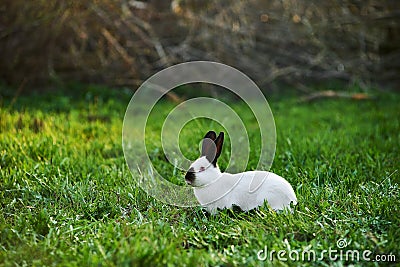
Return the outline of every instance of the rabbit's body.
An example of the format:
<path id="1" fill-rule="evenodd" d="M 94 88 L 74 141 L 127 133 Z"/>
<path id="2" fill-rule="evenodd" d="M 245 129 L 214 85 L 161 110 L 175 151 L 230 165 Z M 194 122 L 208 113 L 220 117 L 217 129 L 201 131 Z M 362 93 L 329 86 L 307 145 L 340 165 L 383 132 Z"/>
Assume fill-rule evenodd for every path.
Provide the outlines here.
<path id="1" fill-rule="evenodd" d="M 194 162 L 193 162 L 185 176 L 186 183 L 193 186 L 195 195 L 200 204 L 204 207 L 211 213 L 215 213 L 219 209 L 230 208 L 235 205 L 246 211 L 259 207 L 266 201 L 272 209 L 277 210 L 290 209 L 290 203 L 297 204 L 297 199 L 294 191 L 291 185 L 283 178 L 271 172 L 263 171 L 252 171 L 234 174 L 226 173 L 221 173 L 216 162 L 221 153 L 224 136 L 222 131 L 217 138 L 215 132 L 211 131 L 206 134 L 203 140 L 202 149 L 202 156 Z"/>
<path id="2" fill-rule="evenodd" d="M 297 202 L 297 199 L 291 185 L 283 178 L 273 173 L 264 171 L 251 171 L 237 174 L 222 173 L 218 179 L 204 186 L 194 187 L 194 192 L 196 197 L 200 204 L 213 214 L 219 209 L 230 208 L 234 205 L 240 207 L 243 211 L 247 211 L 263 205 L 265 200 L 271 208 L 275 210 L 282 210 L 286 208 L 290 209 L 290 205 L 293 201 L 294 206 Z"/>

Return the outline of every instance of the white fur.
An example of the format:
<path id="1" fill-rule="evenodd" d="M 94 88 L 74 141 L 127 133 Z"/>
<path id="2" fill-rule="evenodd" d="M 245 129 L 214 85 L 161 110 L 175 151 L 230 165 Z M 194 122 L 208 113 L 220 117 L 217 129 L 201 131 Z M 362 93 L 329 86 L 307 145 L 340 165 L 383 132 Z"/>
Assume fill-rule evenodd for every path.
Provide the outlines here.
<path id="1" fill-rule="evenodd" d="M 247 211 L 262 206 L 266 200 L 271 209 L 277 210 L 290 209 L 290 203 L 297 204 L 297 198 L 291 185 L 283 178 L 273 173 L 265 171 L 252 171 L 235 174 L 223 173 L 216 167 L 209 162 L 205 156 L 204 156 L 193 162 L 192 166 L 195 173 L 195 178 L 191 184 L 194 188 L 195 195 L 200 204 L 213 214 L 217 212 L 217 209 L 231 208 L 234 205 L 239 206 L 242 210 Z M 199 170 L 206 169 L 203 171 Z"/>

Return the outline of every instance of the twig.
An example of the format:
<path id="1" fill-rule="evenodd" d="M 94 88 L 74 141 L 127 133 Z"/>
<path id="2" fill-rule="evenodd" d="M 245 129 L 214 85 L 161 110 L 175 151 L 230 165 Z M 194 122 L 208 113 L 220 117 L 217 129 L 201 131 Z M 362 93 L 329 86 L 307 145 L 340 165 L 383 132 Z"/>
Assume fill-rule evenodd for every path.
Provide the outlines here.
<path id="1" fill-rule="evenodd" d="M 179 103 L 183 102 L 183 101 L 178 95 L 171 91 L 168 91 L 163 87 L 156 84 L 150 84 L 151 87 L 156 90 L 165 94 L 174 102 Z"/>
<path id="2" fill-rule="evenodd" d="M 157 53 L 163 64 L 167 66 L 171 66 L 172 65 L 168 58 L 163 46 L 162 45 L 154 31 L 150 23 L 147 22 L 134 15 L 133 15 L 129 10 L 130 18 L 135 24 L 144 29 L 149 33 L 150 39 L 145 37 L 145 35 L 140 35 L 144 41 L 151 42 L 153 45 Z"/>
<path id="3" fill-rule="evenodd" d="M 325 90 L 327 91 L 322 91 L 313 93 L 309 95 L 303 97 L 298 101 L 301 102 L 310 102 L 318 99 L 327 98 L 348 98 L 358 100 L 363 100 L 372 99 L 372 96 L 369 95 L 364 93 L 352 93 L 340 92 L 336 92 L 332 90 Z"/>
<path id="4" fill-rule="evenodd" d="M 17 100 L 19 96 L 26 84 L 27 80 L 27 79 L 25 76 L 24 78 L 17 90 L 14 96 L 9 105 L 8 109 L 11 109 L 14 104 Z"/>
<path id="5" fill-rule="evenodd" d="M 129 65 L 132 72 L 134 76 L 138 77 L 139 75 L 136 70 L 137 68 L 134 67 L 134 59 L 131 57 L 129 55 L 126 50 L 122 47 L 116 39 L 107 29 L 103 28 L 102 31 L 103 36 L 106 38 L 109 43 L 113 46 L 116 51 L 127 64 Z"/>

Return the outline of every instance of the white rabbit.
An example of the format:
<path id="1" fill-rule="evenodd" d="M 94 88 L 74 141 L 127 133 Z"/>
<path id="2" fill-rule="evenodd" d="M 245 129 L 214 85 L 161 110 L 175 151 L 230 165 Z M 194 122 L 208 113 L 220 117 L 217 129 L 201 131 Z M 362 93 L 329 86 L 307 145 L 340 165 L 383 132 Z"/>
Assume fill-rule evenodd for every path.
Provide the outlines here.
<path id="1" fill-rule="evenodd" d="M 205 136 L 202 143 L 202 150 L 201 157 L 192 163 L 185 176 L 186 183 L 194 187 L 194 192 L 196 197 L 200 204 L 208 210 L 211 214 L 215 214 L 218 209 L 230 208 L 234 205 L 240 207 L 244 212 L 260 206 L 266 201 L 273 210 L 277 210 L 290 209 L 290 203 L 297 204 L 297 198 L 291 185 L 283 178 L 273 173 L 265 171 L 250 171 L 236 174 L 222 173 L 216 164 L 221 152 L 225 135 L 222 131 L 217 138 L 215 131 L 209 131 Z"/>

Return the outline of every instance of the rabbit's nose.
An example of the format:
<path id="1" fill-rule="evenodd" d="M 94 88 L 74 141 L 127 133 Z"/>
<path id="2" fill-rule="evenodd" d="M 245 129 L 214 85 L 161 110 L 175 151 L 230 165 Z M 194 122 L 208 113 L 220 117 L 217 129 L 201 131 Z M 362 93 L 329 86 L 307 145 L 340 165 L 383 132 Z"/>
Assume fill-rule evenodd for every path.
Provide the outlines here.
<path id="1" fill-rule="evenodd" d="M 191 185 L 193 182 L 195 178 L 195 175 L 193 167 L 189 168 L 189 169 L 185 176 L 185 181 L 186 179 L 187 184 Z"/>

